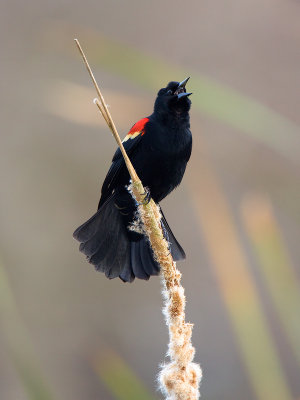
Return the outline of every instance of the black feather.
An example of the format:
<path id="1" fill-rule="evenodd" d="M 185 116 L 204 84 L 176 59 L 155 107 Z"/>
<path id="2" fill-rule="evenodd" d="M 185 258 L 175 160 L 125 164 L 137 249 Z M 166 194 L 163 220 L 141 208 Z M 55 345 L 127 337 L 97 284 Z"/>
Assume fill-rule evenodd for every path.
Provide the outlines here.
<path id="1" fill-rule="evenodd" d="M 184 260 L 186 257 L 185 253 L 183 249 L 178 242 L 175 237 L 169 226 L 167 221 L 163 213 L 161 208 L 160 207 L 161 216 L 162 214 L 161 222 L 162 228 L 166 239 L 169 243 L 170 248 L 172 256 L 174 260 L 175 261 Z"/>
<path id="2" fill-rule="evenodd" d="M 142 266 L 145 271 L 149 276 L 154 275 L 158 275 L 160 271 L 160 267 L 158 263 L 154 258 L 153 256 L 153 252 L 150 247 L 150 245 L 147 238 L 145 237 L 139 242 L 140 244 L 140 255 L 142 262 Z"/>
<path id="3" fill-rule="evenodd" d="M 140 279 L 148 280 L 150 276 L 146 272 L 143 267 L 143 264 L 140 253 L 140 242 L 142 241 L 136 241 L 138 242 L 133 241 L 135 242 L 131 242 L 131 263 L 133 272 L 136 277 Z"/>

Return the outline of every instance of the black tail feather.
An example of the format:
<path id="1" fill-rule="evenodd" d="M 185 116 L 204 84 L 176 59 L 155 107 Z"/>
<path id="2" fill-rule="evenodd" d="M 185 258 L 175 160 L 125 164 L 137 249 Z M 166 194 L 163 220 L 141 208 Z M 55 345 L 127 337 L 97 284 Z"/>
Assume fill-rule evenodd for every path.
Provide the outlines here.
<path id="1" fill-rule="evenodd" d="M 79 248 L 81 252 L 86 255 L 89 262 L 94 265 L 97 270 L 105 273 L 106 276 L 111 279 L 120 275 L 123 271 L 131 269 L 130 262 L 130 244 L 126 230 L 121 217 L 118 211 L 114 205 L 114 200 L 112 196 L 91 218 L 74 231 L 73 237 L 81 243 Z M 126 275 L 127 280 L 132 280 L 130 273 Z"/>
<path id="2" fill-rule="evenodd" d="M 171 253 L 174 260 L 175 261 L 184 260 L 186 257 L 185 253 L 183 249 L 176 239 L 173 233 L 170 228 L 161 208 L 160 207 L 161 216 L 162 214 L 161 223 L 163 231 L 165 237 L 169 243 Z"/>
<path id="3" fill-rule="evenodd" d="M 97 270 L 103 272 L 110 280 L 119 276 L 124 282 L 131 282 L 136 278 L 147 280 L 153 275 L 158 275 L 160 271 L 160 267 L 154 256 L 148 240 L 145 236 L 141 235 L 139 240 L 132 241 L 123 219 L 119 211 L 115 205 L 114 198 L 112 195 L 91 218 L 74 231 L 73 237 L 80 242 L 80 251 L 85 254 L 89 262 L 94 265 Z M 161 221 L 165 237 L 170 244 L 170 250 L 174 260 L 180 260 L 185 258 L 185 253 L 174 236 L 163 214 Z"/>
<path id="4" fill-rule="evenodd" d="M 154 258 L 153 256 L 153 252 L 151 248 L 147 238 L 143 236 L 143 239 L 138 243 L 140 243 L 140 247 L 139 249 L 143 268 L 148 275 L 159 275 L 160 269 L 160 267 L 158 263 Z"/>
<path id="5" fill-rule="evenodd" d="M 130 283 L 134 281 L 135 277 L 135 276 L 132 270 L 131 265 L 128 266 L 130 267 L 124 267 L 120 275 L 119 274 L 120 279 L 124 282 L 130 282 Z"/>
<path id="6" fill-rule="evenodd" d="M 141 257 L 140 248 L 140 244 L 142 240 L 139 241 L 131 242 L 131 263 L 133 272 L 136 277 L 140 279 L 148 280 L 150 277 L 150 275 L 148 275 L 143 267 L 143 261 Z"/>

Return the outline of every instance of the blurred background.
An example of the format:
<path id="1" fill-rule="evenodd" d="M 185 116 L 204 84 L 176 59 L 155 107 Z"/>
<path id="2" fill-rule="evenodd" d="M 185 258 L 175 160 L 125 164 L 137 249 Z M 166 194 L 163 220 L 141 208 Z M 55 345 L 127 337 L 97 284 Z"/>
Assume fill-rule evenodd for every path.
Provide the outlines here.
<path id="1" fill-rule="evenodd" d="M 78 38 L 86 53 L 122 138 L 136 120 L 151 113 L 157 91 L 169 81 L 192 76 L 187 87 L 193 92 L 191 122 L 194 141 L 193 153 L 182 186 L 161 204 L 171 227 L 187 254 L 187 261 L 179 263 L 187 298 L 187 320 L 194 322 L 193 339 L 197 360 L 203 368 L 202 398 L 208 400 L 300 400 L 300 284 L 299 280 L 300 190 L 299 180 L 300 148 L 299 130 L 300 6 L 296 0 L 162 1 L 36 1 L 2 0 L 0 6 L 1 77 L 0 214 L 0 398 L 4 400 L 161 399 L 155 381 L 159 365 L 164 359 L 168 341 L 167 330 L 162 315 L 161 281 L 157 278 L 125 284 L 118 280 L 109 281 L 86 262 L 72 236 L 72 231 L 96 211 L 101 185 L 117 146 L 92 101 L 96 94 L 73 40 Z"/>

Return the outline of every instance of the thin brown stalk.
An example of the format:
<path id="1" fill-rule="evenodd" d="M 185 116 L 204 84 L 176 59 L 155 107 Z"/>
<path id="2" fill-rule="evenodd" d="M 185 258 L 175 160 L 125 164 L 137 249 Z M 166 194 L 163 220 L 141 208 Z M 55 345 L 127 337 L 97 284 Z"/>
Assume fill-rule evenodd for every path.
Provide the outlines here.
<path id="1" fill-rule="evenodd" d="M 101 103 L 104 109 L 104 112 L 101 110 L 103 116 L 107 124 L 109 125 L 109 121 L 108 116 L 105 109 L 105 102 L 102 95 L 99 87 L 97 83 L 93 73 L 90 67 L 86 57 L 80 44 L 78 40 L 79 39 L 74 39 L 74 40 L 81 55 L 83 59 L 85 65 L 91 78 L 94 85 L 97 93 L 101 101 Z"/>
<path id="2" fill-rule="evenodd" d="M 169 245 L 164 236 L 161 225 L 161 215 L 159 207 L 152 199 L 148 202 L 145 202 L 146 192 L 127 155 L 116 128 L 114 124 L 103 97 L 82 49 L 77 39 L 75 41 L 94 84 L 100 100 L 96 99 L 94 101 L 108 125 L 114 136 L 122 152 L 124 159 L 132 180 L 129 186 L 129 190 L 136 201 L 138 205 L 138 217 L 131 228 L 141 230 L 148 238 L 156 260 L 159 262 L 162 272 L 164 289 L 163 293 L 165 300 L 163 311 L 169 331 L 169 346 L 168 355 L 171 361 L 163 366 L 159 375 L 159 382 L 161 390 L 165 395 L 167 400 L 196 400 L 200 397 L 199 388 L 202 373 L 199 365 L 192 362 L 194 357 L 195 350 L 192 345 L 191 340 L 192 329 L 193 325 L 185 322 L 185 307 L 186 301 L 183 288 L 180 283 L 181 279 L 181 274 L 178 270 L 169 250 Z"/>
<path id="3" fill-rule="evenodd" d="M 121 140 L 107 106 L 103 96 L 88 62 L 88 61 L 78 40 L 79 39 L 74 39 L 78 49 L 83 59 L 85 65 L 91 78 L 94 85 L 97 93 L 99 97 L 99 99 L 94 99 L 94 102 L 100 111 L 107 124 L 116 140 L 121 150 L 129 172 L 131 177 L 133 181 L 138 181 L 139 179 L 135 171 L 125 150 Z M 100 103 L 99 100 L 100 99 Z"/>

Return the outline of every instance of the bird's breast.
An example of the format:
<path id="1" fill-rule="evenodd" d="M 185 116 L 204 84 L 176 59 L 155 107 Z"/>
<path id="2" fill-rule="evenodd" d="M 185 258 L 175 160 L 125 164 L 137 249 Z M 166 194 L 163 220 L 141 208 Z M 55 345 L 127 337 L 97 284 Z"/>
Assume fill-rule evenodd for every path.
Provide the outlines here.
<path id="1" fill-rule="evenodd" d="M 180 184 L 185 171 L 186 165 L 191 155 L 192 138 L 189 129 L 178 131 L 171 132 L 163 132 L 161 137 L 156 135 L 155 140 L 148 140 L 143 142 L 143 146 L 138 153 L 134 163 L 137 168 L 137 172 L 141 179 L 144 185 L 150 188 L 151 195 L 155 201 L 160 201 L 170 193 L 174 188 Z"/>

